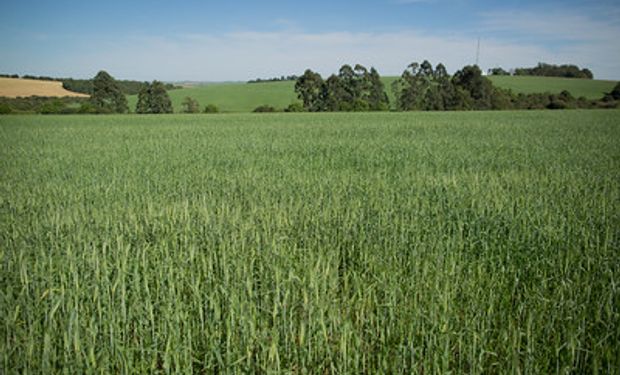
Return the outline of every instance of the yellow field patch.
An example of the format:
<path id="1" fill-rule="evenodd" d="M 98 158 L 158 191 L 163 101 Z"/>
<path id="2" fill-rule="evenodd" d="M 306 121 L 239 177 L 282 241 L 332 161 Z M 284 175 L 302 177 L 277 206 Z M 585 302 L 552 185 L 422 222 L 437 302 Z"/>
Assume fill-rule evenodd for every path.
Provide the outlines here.
<path id="1" fill-rule="evenodd" d="M 49 97 L 89 97 L 89 95 L 69 91 L 63 88 L 61 82 L 53 81 L 46 81 L 25 79 L 7 78 L 0 77 L 0 97 L 8 97 L 12 98 L 19 97 L 40 96 Z"/>

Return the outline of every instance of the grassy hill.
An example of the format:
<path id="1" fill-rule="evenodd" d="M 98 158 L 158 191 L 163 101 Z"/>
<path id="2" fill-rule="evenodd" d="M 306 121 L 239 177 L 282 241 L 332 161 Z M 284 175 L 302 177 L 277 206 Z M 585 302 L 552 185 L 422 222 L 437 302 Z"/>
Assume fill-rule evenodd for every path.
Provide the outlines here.
<path id="1" fill-rule="evenodd" d="M 227 112 L 250 112 L 255 108 L 261 105 L 267 104 L 279 109 L 283 108 L 296 101 L 296 96 L 294 92 L 294 81 L 286 81 L 284 82 L 277 82 L 255 83 L 251 84 L 243 83 L 218 83 L 202 85 L 168 91 L 174 107 L 175 112 L 181 112 L 181 104 L 184 98 L 189 96 L 198 101 L 202 110 L 208 104 L 214 104 L 219 107 L 220 111 Z M 129 107 L 134 111 L 137 100 L 137 96 L 128 96 Z"/>
<path id="2" fill-rule="evenodd" d="M 611 91 L 616 83 L 615 81 L 577 79 L 553 77 L 515 76 L 493 76 L 489 77 L 496 86 L 512 90 L 517 93 L 528 93 L 547 92 L 558 93 L 564 90 L 569 91 L 575 97 L 579 97 L 583 96 L 589 99 L 599 99 L 607 92 Z"/>
<path id="3" fill-rule="evenodd" d="M 188 96 L 197 100 L 202 108 L 208 104 L 215 104 L 224 112 L 250 112 L 255 108 L 261 105 L 267 104 L 279 109 L 284 108 L 297 100 L 294 90 L 294 82 L 289 80 L 284 82 L 271 82 L 247 84 L 243 83 L 221 83 L 196 86 L 169 91 L 175 112 L 180 112 L 183 99 Z M 495 76 L 490 78 L 495 85 L 512 90 L 518 93 L 548 92 L 559 93 L 564 90 L 568 90 L 575 97 L 585 96 L 590 99 L 596 99 L 602 97 L 605 92 L 611 91 L 616 82 L 612 81 L 571 79 L 548 77 L 531 77 Z M 394 104 L 394 99 L 391 89 L 391 83 L 398 77 L 384 77 L 383 79 L 390 101 Z M 129 96 L 129 107 L 134 110 L 137 100 L 137 96 Z"/>

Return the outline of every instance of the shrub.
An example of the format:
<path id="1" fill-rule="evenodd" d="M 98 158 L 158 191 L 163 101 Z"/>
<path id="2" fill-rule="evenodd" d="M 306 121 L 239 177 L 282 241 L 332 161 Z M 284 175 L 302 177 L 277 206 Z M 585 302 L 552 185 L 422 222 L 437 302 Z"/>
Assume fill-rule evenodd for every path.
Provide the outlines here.
<path id="1" fill-rule="evenodd" d="M 199 105 L 198 101 L 190 97 L 185 97 L 185 98 L 182 103 L 182 108 L 183 106 L 182 112 L 185 113 L 199 113 L 200 111 L 199 109 Z"/>
<path id="2" fill-rule="evenodd" d="M 8 104 L 4 103 L 0 103 L 0 115 L 5 114 L 10 114 L 12 111 L 11 107 Z"/>
<path id="3" fill-rule="evenodd" d="M 212 114 L 215 113 L 219 113 L 219 109 L 216 105 L 212 104 L 207 104 L 204 109 L 204 113 Z"/>
<path id="4" fill-rule="evenodd" d="M 58 114 L 62 113 L 62 112 L 65 107 L 64 103 L 59 100 L 54 100 L 46 103 L 41 106 L 40 111 L 41 114 Z"/>
<path id="5" fill-rule="evenodd" d="M 94 114 L 98 113 L 97 109 L 93 104 L 89 102 L 85 102 L 79 107 L 78 112 L 78 113 L 85 114 Z"/>
<path id="6" fill-rule="evenodd" d="M 292 103 L 285 108 L 284 111 L 287 112 L 304 112 L 305 110 L 302 104 L 298 102 L 294 103 Z"/>

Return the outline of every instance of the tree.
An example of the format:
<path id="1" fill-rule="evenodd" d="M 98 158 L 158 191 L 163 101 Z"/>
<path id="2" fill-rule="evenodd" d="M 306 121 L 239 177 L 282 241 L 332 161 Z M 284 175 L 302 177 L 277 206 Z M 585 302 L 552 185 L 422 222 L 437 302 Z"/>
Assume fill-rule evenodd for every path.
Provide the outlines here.
<path id="1" fill-rule="evenodd" d="M 339 76 L 333 74 L 324 82 L 322 95 L 323 101 L 323 109 L 327 111 L 346 111 L 350 110 L 350 103 L 348 99 L 348 94 L 345 90 L 343 83 Z"/>
<path id="2" fill-rule="evenodd" d="M 185 97 L 185 98 L 182 103 L 182 108 L 183 106 L 182 112 L 187 113 L 196 113 L 200 112 L 199 103 L 194 99 L 190 97 Z"/>
<path id="3" fill-rule="evenodd" d="M 387 95 L 385 92 L 384 85 L 379 74 L 375 68 L 371 66 L 370 74 L 369 72 L 368 79 L 369 85 L 368 102 L 370 110 L 377 111 L 382 111 L 389 110 L 389 100 Z"/>
<path id="4" fill-rule="evenodd" d="M 151 84 L 145 83 L 138 94 L 138 101 L 136 107 L 136 113 L 150 114 L 173 113 L 173 107 L 169 96 L 163 83 L 155 80 Z"/>
<path id="5" fill-rule="evenodd" d="M 94 105 L 98 112 L 107 113 L 126 113 L 128 110 L 127 99 L 120 89 L 114 78 L 104 71 L 100 71 L 93 80 L 93 92 L 91 98 L 91 103 Z"/>
<path id="6" fill-rule="evenodd" d="M 204 109 L 204 113 L 219 113 L 219 109 L 216 105 L 212 104 L 207 104 Z"/>
<path id="7" fill-rule="evenodd" d="M 618 82 L 613 89 L 608 95 L 610 95 L 613 100 L 620 100 L 620 82 Z"/>
<path id="8" fill-rule="evenodd" d="M 153 81 L 151 85 L 151 113 L 173 113 L 173 109 L 171 101 L 169 96 L 163 83 L 159 81 Z"/>
<path id="9" fill-rule="evenodd" d="M 425 60 L 421 65 L 416 62 L 410 64 L 400 77 L 393 85 L 394 94 L 397 98 L 398 108 L 405 111 L 425 109 L 425 110 L 432 109 L 428 102 L 429 96 L 426 92 L 430 89 L 434 79 L 434 72 L 430 63 Z"/>
<path id="10" fill-rule="evenodd" d="M 354 68 L 346 64 L 341 67 L 337 76 L 338 80 L 334 80 L 334 84 L 328 85 L 328 91 L 333 100 L 338 101 L 338 110 L 347 111 L 366 111 L 371 108 L 368 101 L 370 93 L 370 83 L 368 70 L 363 66 L 357 63 Z M 338 92 L 331 92 L 336 88 Z"/>
<path id="11" fill-rule="evenodd" d="M 302 102 L 305 109 L 311 112 L 315 112 L 323 110 L 324 106 L 323 100 L 324 96 L 324 82 L 320 74 L 314 72 L 309 69 L 304 72 L 304 74 L 297 79 L 295 86 L 295 91 Z"/>
<path id="12" fill-rule="evenodd" d="M 392 87 L 397 101 L 397 108 L 404 111 L 417 110 L 435 111 L 448 110 L 462 110 L 471 108 L 473 102 L 468 91 L 463 88 L 456 85 L 454 80 L 450 78 L 444 65 L 440 63 L 433 69 L 431 63 L 425 60 L 420 64 L 415 62 L 410 64 L 398 80 L 394 82 Z"/>
<path id="13" fill-rule="evenodd" d="M 284 110 L 286 112 L 304 112 L 304 108 L 302 104 L 298 102 L 296 102 L 288 105 Z"/>
<path id="14" fill-rule="evenodd" d="M 489 79 L 483 76 L 479 67 L 475 65 L 470 65 L 463 68 L 455 73 L 452 79 L 454 85 L 461 88 L 469 94 L 473 101 L 473 109 L 484 110 L 492 108 L 493 84 Z"/>
<path id="15" fill-rule="evenodd" d="M 60 99 L 54 99 L 53 101 L 45 103 L 41 108 L 40 111 L 41 114 L 60 114 L 66 106 L 65 105 Z"/>
<path id="16" fill-rule="evenodd" d="M 150 85 L 148 82 L 144 82 L 138 94 L 138 99 L 136 107 L 136 113 L 141 114 L 145 114 L 150 113 Z"/>
<path id="17" fill-rule="evenodd" d="M 529 68 L 519 68 L 515 69 L 515 75 L 549 76 L 560 77 L 593 79 L 593 74 L 588 68 L 580 69 L 578 66 L 570 64 L 559 65 L 555 65 L 544 63 L 538 63 L 537 67 Z"/>
<path id="18" fill-rule="evenodd" d="M 502 68 L 500 67 L 494 67 L 496 68 L 488 69 L 488 75 L 497 76 L 505 76 L 510 75 L 510 73 Z"/>
<path id="19" fill-rule="evenodd" d="M 4 103 L 0 103 L 0 114 L 10 114 L 12 111 L 12 109 L 8 104 Z"/>

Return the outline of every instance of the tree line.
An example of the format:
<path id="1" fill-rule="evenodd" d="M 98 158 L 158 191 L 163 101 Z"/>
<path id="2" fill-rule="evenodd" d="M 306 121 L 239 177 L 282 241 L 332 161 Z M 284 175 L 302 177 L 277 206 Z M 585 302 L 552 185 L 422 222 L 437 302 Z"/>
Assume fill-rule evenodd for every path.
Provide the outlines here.
<path id="1" fill-rule="evenodd" d="M 264 79 L 259 78 L 252 80 L 247 81 L 247 83 L 258 83 L 271 82 L 292 81 L 296 81 L 299 77 L 295 75 L 291 75 L 285 76 L 283 74 L 283 76 Z"/>
<path id="2" fill-rule="evenodd" d="M 0 98 L 0 113 L 27 113 L 56 114 L 97 114 L 128 113 L 129 109 L 126 95 L 135 91 L 138 95 L 138 102 L 136 108 L 136 113 L 173 113 L 172 104 L 167 91 L 172 86 L 158 81 L 149 82 L 139 82 L 139 90 L 135 90 L 134 86 L 136 81 L 118 81 L 105 71 L 100 71 L 92 80 L 70 80 L 75 83 L 87 85 L 88 89 L 83 90 L 89 92 L 90 98 L 76 98 L 72 97 L 50 98 L 33 96 L 26 98 Z M 39 78 L 49 80 L 47 76 Z"/>
<path id="3" fill-rule="evenodd" d="M 385 111 L 390 110 L 409 111 L 483 110 L 526 109 L 607 108 L 618 108 L 620 101 L 620 83 L 598 100 L 589 100 L 583 97 L 575 98 L 567 90 L 558 94 L 546 93 L 524 94 L 496 87 L 485 77 L 477 66 L 466 66 L 452 75 L 448 74 L 444 65 L 440 63 L 434 67 L 426 60 L 421 63 L 413 62 L 391 86 L 396 102 L 391 106 L 380 75 L 375 68 L 368 69 L 361 65 L 343 65 L 337 74 L 332 74 L 325 80 L 317 73 L 309 69 L 296 79 L 294 89 L 300 101 L 285 107 L 284 112 L 365 111 Z M 0 114 L 15 113 L 71 114 L 76 113 L 129 113 L 127 100 L 121 84 L 105 71 L 100 71 L 92 80 L 91 98 L 48 98 L 40 97 L 18 98 L 0 98 Z M 159 81 L 141 82 L 135 113 L 147 114 L 172 113 L 173 107 L 167 91 L 167 85 Z M 182 113 L 201 113 L 198 101 L 187 96 L 182 103 Z M 267 105 L 256 107 L 255 112 L 276 112 L 277 108 Z M 219 113 L 217 106 L 211 104 L 206 106 L 202 113 Z"/>
<path id="4" fill-rule="evenodd" d="M 128 113 L 129 109 L 126 95 L 127 81 L 118 81 L 105 71 L 100 71 L 92 80 L 78 80 L 83 83 L 88 81 L 90 98 L 63 97 L 59 98 L 33 96 L 25 98 L 0 98 L 0 114 L 19 113 L 64 114 L 95 114 Z M 171 86 L 156 80 L 152 82 L 140 82 L 140 87 L 137 92 L 138 98 L 135 112 L 139 114 L 156 114 L 173 113 L 173 106 L 167 91 Z M 184 112 L 193 113 L 199 112 L 197 101 L 188 97 L 183 101 Z M 207 105 L 204 110 L 205 113 L 216 113 L 220 110 L 215 105 Z"/>
<path id="5" fill-rule="evenodd" d="M 392 85 L 395 101 L 394 109 L 402 111 L 485 110 L 525 109 L 607 108 L 618 106 L 616 93 L 620 90 L 620 84 L 610 93 L 598 100 L 589 100 L 583 97 L 575 98 L 567 90 L 557 94 L 546 93 L 528 94 L 516 94 L 509 90 L 495 87 L 491 81 L 483 75 L 479 67 L 475 65 L 466 66 L 451 76 L 441 62 L 435 66 L 426 60 L 421 63 L 414 62 L 407 67 L 402 74 Z M 364 66 L 357 64 L 354 69 L 347 65 L 342 66 L 338 75 L 332 75 L 325 81 L 320 74 L 308 69 L 296 80 L 295 91 L 303 105 L 303 109 L 310 112 L 331 111 L 378 111 L 391 109 L 378 72 L 372 67 L 369 72 Z"/>
<path id="6" fill-rule="evenodd" d="M 383 111 L 389 109 L 389 101 L 379 74 L 375 68 L 368 70 L 358 63 L 353 69 L 350 65 L 343 65 L 337 75 L 333 74 L 325 81 L 319 74 L 308 69 L 296 80 L 295 91 L 303 104 L 304 109 L 311 112 L 328 111 Z"/>
<path id="7" fill-rule="evenodd" d="M 61 82 L 63 87 L 67 90 L 78 93 L 81 93 L 89 95 L 93 95 L 94 85 L 94 79 L 55 78 L 55 77 L 44 76 L 24 75 L 20 77 L 18 74 L 0 74 L 0 77 L 7 78 L 20 78 L 25 79 Z M 144 82 L 133 80 L 115 80 L 122 93 L 126 95 L 134 95 L 138 94 L 144 83 Z M 171 90 L 180 88 L 182 87 L 169 83 L 165 83 L 164 86 L 166 90 Z"/>
<path id="8" fill-rule="evenodd" d="M 64 88 L 70 91 L 92 95 L 94 88 L 94 80 L 88 80 L 72 79 L 71 78 L 62 80 Z M 139 93 L 145 82 L 129 80 L 116 80 L 116 83 L 123 94 L 128 95 L 135 95 Z M 182 87 L 169 83 L 162 83 L 166 91 L 167 90 L 174 90 Z"/>
<path id="9" fill-rule="evenodd" d="M 594 78 L 593 74 L 589 69 L 585 68 L 582 69 L 577 66 L 572 64 L 556 65 L 544 63 L 540 62 L 537 66 L 529 68 L 516 68 L 511 71 L 507 71 L 500 67 L 496 67 L 488 70 L 488 75 L 503 75 L 526 76 L 535 76 L 558 77 L 571 78 L 592 79 Z"/>

